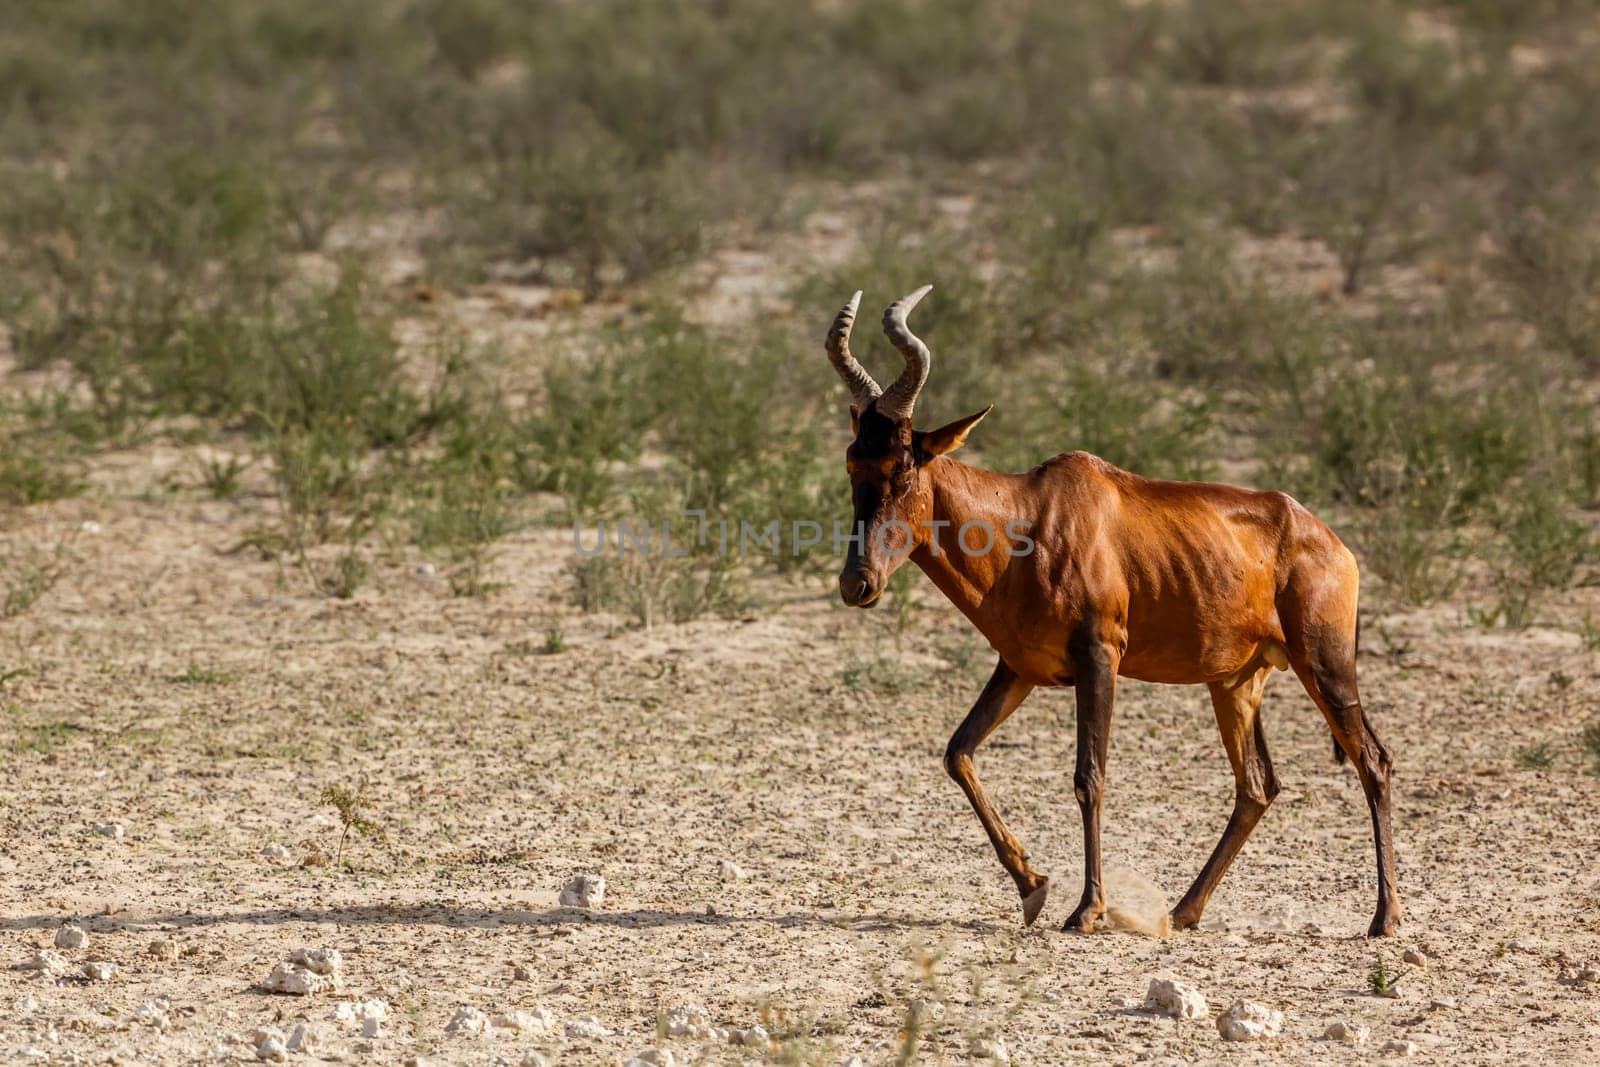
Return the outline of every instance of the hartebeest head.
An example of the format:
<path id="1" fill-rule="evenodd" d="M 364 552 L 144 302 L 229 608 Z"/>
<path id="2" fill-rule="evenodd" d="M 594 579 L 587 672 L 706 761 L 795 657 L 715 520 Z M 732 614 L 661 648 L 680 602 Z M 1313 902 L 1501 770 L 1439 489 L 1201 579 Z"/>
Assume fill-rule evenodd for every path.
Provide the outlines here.
<path id="1" fill-rule="evenodd" d="M 884 391 L 849 351 L 849 338 L 862 295 L 859 290 L 835 317 L 825 345 L 830 360 L 851 393 L 850 412 L 854 440 L 846 451 L 846 470 L 850 477 L 854 512 L 854 534 L 839 579 L 842 598 L 849 606 L 870 607 L 878 601 L 891 575 L 928 537 L 933 491 L 931 469 L 934 460 L 961 447 L 971 429 L 988 413 L 989 408 L 931 431 L 913 430 L 913 407 L 932 365 L 929 349 L 907 326 L 907 315 L 932 288 L 926 285 L 888 306 L 883 317 L 885 333 L 907 363 L 904 372 Z"/>

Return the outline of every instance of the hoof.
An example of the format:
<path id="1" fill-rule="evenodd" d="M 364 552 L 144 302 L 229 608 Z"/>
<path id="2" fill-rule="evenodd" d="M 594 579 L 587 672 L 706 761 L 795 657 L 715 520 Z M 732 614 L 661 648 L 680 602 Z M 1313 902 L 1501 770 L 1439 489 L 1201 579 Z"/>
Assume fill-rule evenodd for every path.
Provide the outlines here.
<path id="1" fill-rule="evenodd" d="M 1022 904 L 1024 927 L 1032 926 L 1043 908 L 1048 894 L 1049 884 L 1049 878 L 1044 878 L 1036 889 L 1023 898 Z"/>
<path id="2" fill-rule="evenodd" d="M 1400 923 L 1398 914 L 1386 916 L 1380 915 L 1374 917 L 1367 934 L 1368 938 L 1391 937 L 1396 936 Z"/>
<path id="3" fill-rule="evenodd" d="M 1062 928 L 1063 932 L 1087 934 L 1092 932 L 1097 921 L 1104 912 L 1104 905 L 1098 905 L 1080 904 L 1064 924 Z"/>
<path id="4" fill-rule="evenodd" d="M 1197 927 L 1200 916 L 1182 912 L 1178 909 L 1174 909 L 1169 915 L 1171 930 L 1185 930 Z"/>

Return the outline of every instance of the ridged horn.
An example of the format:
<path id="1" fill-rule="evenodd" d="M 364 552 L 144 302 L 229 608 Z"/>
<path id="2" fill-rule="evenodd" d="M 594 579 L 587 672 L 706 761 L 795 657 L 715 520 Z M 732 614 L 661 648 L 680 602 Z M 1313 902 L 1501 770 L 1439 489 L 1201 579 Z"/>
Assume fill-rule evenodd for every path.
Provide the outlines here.
<path id="1" fill-rule="evenodd" d="M 932 285 L 925 285 L 890 305 L 884 312 L 883 321 L 885 333 L 906 362 L 906 368 L 881 396 L 878 401 L 877 412 L 895 420 L 910 418 L 917 398 L 928 376 L 931 364 L 929 348 L 907 327 L 907 316 L 931 289 Z"/>
<path id="2" fill-rule="evenodd" d="M 863 294 L 858 290 L 837 314 L 829 330 L 825 346 L 830 361 L 851 393 L 851 407 L 858 413 L 864 411 L 867 405 L 882 394 L 882 390 L 871 376 L 852 355 L 849 348 L 849 340 L 855 317 Z"/>

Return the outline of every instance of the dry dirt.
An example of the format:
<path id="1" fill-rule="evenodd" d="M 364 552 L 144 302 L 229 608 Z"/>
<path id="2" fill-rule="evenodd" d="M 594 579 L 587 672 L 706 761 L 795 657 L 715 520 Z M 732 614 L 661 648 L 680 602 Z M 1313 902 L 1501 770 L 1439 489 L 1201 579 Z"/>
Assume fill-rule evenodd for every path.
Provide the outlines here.
<path id="1" fill-rule="evenodd" d="M 254 1030 L 312 1020 L 321 1043 L 290 1060 L 516 1062 L 535 1048 L 561 1064 L 614 1063 L 658 1043 L 687 1063 L 892 1061 L 910 1041 L 918 1062 L 967 1062 L 973 1039 L 998 1035 L 1016 1063 L 1254 1060 L 1277 1063 L 1367 1061 L 1389 1040 L 1414 1041 L 1418 1062 L 1600 1062 L 1600 981 L 1578 977 L 1600 961 L 1600 784 L 1578 739 L 1600 695 L 1600 658 L 1575 632 L 1597 597 L 1575 589 L 1544 613 L 1554 624 L 1511 635 L 1475 628 L 1461 605 L 1366 618 L 1362 678 L 1370 713 L 1398 761 L 1395 821 L 1406 923 L 1394 942 L 1367 941 L 1375 880 L 1369 827 L 1354 773 L 1331 762 L 1328 731 L 1290 676 L 1274 677 L 1263 713 L 1284 791 L 1223 883 L 1201 929 L 1159 940 L 1116 931 L 1076 937 L 1058 931 L 1077 895 L 1082 835 L 1072 789 L 1071 691 L 1036 694 L 977 757 L 989 791 L 1057 889 L 1038 926 L 1023 931 L 1015 893 L 939 756 L 993 663 L 954 610 L 926 597 L 897 641 L 891 611 L 848 612 L 831 604 L 828 576 L 769 583 L 751 616 L 642 631 L 567 606 L 571 532 L 534 528 L 501 545 L 489 577 L 504 587 L 486 598 L 462 599 L 399 550 L 349 602 L 308 595 L 300 578 L 235 547 L 271 506 L 263 494 L 213 502 L 194 486 L 186 453 L 163 446 L 102 458 L 90 494 L 18 515 L 6 536 L 45 544 L 70 535 L 70 575 L 0 636 L 0 702 L 0 1062 L 255 1060 Z M 1105 824 L 1107 857 L 1177 897 L 1199 869 L 1228 817 L 1233 787 L 1203 689 L 1124 684 L 1118 701 Z M 544 1006 L 562 1023 L 592 1014 L 609 1037 L 447 1036 L 444 1027 L 462 1005 L 494 1013 Z M 295 948 L 340 951 L 345 989 L 302 998 L 268 994 L 260 984 Z M 90 945 L 63 956 L 118 964 L 105 984 L 16 969 L 71 919 L 88 928 Z M 657 1034 L 661 1012 L 692 1002 L 721 1027 L 766 1026 L 770 1050 Z M 363 781 L 383 838 L 353 835 L 341 871 L 331 861 L 341 829 L 321 790 Z M 1283 1035 L 1254 1046 L 1224 1044 L 1213 1019 L 1241 997 L 1283 1009 Z M 1211 1018 L 1177 1023 L 1139 1010 L 1154 976 L 1184 978 L 1208 997 Z M 331 1018 L 335 1002 L 384 997 L 391 1017 L 375 1040 Z M 561 884 L 581 872 L 605 876 L 605 904 L 589 913 L 558 907 Z M 1406 972 L 1392 1000 L 1366 990 L 1376 951 Z M 1321 1037 L 1336 1019 L 1370 1026 L 1369 1044 L 1352 1050 Z M 134 1016 L 154 997 L 171 1002 L 164 1031 Z M 1529 770 L 1516 753 L 1544 742 L 1553 766 Z M 549 627 L 565 632 L 565 650 L 544 653 Z M 272 843 L 290 850 L 289 865 L 260 855 Z M 121 840 L 91 829 L 115 821 Z"/>

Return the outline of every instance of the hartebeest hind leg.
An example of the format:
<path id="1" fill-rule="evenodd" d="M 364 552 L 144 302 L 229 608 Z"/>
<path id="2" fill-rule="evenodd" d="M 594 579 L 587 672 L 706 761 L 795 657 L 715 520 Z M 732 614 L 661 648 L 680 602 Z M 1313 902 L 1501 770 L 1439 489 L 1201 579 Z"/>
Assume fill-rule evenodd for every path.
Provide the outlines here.
<path id="1" fill-rule="evenodd" d="M 1088 933 L 1106 909 L 1101 867 L 1101 815 L 1112 708 L 1114 704 L 1118 654 L 1098 636 L 1084 635 L 1069 642 L 1069 655 L 1073 666 L 1077 721 L 1077 746 L 1074 792 L 1081 809 L 1084 834 L 1084 888 L 1080 902 L 1063 926 L 1063 930 Z"/>
<path id="2" fill-rule="evenodd" d="M 1331 649 L 1312 649 L 1300 655 L 1291 647 L 1290 659 L 1295 672 L 1327 720 L 1337 745 L 1354 765 L 1369 807 L 1377 856 L 1378 900 L 1368 936 L 1390 936 L 1396 932 L 1402 913 L 1395 885 L 1395 868 L 1390 813 L 1391 756 L 1364 715 L 1357 687 L 1353 638 Z"/>
<path id="3" fill-rule="evenodd" d="M 963 789 L 988 835 L 1001 863 L 1012 876 L 1022 898 L 1024 925 L 1031 925 L 1042 909 L 1047 896 L 1049 879 L 1032 869 L 1026 851 L 991 805 L 977 776 L 972 758 L 977 746 L 1015 710 L 1032 690 L 1034 686 L 1021 680 L 1002 660 L 971 710 L 949 741 L 944 760 L 948 773 Z"/>
<path id="4" fill-rule="evenodd" d="M 1235 804 L 1222 837 L 1196 880 L 1172 912 L 1172 925 L 1176 930 L 1196 926 L 1216 886 L 1279 790 L 1261 726 L 1259 710 L 1270 667 L 1263 667 L 1240 681 L 1211 683 L 1209 687 L 1216 718 L 1236 782 Z"/>

